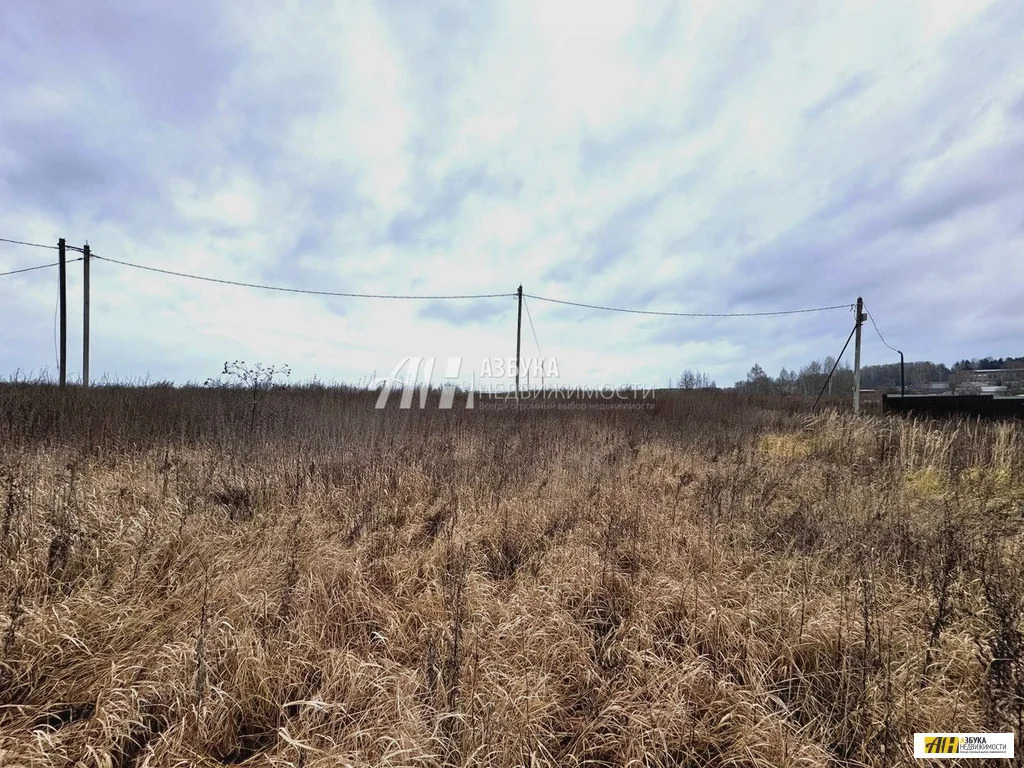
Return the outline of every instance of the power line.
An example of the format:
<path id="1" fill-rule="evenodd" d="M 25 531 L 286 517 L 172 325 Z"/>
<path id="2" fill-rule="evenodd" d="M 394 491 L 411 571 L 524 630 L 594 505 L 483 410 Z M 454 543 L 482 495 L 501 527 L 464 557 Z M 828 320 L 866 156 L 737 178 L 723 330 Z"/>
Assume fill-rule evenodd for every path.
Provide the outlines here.
<path id="1" fill-rule="evenodd" d="M 0 238 L 0 242 L 15 244 L 26 246 L 57 250 L 59 246 L 24 241 L 6 238 Z M 74 246 L 67 245 L 65 250 L 71 250 L 81 252 L 83 248 Z"/>
<path id="2" fill-rule="evenodd" d="M 842 309 L 849 309 L 852 305 L 847 304 L 812 308 L 790 310 L 755 312 L 725 313 L 700 313 L 659 311 L 623 308 L 583 303 L 557 299 L 528 294 L 523 294 L 525 296 L 552 303 L 606 311 L 647 315 L 686 317 L 745 317 L 783 315 L 818 312 Z"/>
<path id="3" fill-rule="evenodd" d="M 540 346 L 539 341 L 528 305 L 524 294 L 523 304 L 526 309 L 528 319 L 532 334 L 534 338 L 541 364 L 541 389 L 544 390 L 544 375 L 543 360 L 544 356 Z M 529 369 L 527 372 L 527 377 L 529 377 Z M 517 361 L 517 365 L 519 365 L 521 361 Z"/>
<path id="4" fill-rule="evenodd" d="M 5 238 L 0 238 L 0 242 L 4 242 L 33 247 L 52 249 L 56 250 L 57 246 L 23 241 Z"/>
<path id="5" fill-rule="evenodd" d="M 528 302 L 524 301 L 524 305 L 526 309 L 528 319 L 538 352 L 539 357 L 543 359 L 543 355 L 535 329 L 530 311 L 528 306 Z"/>
<path id="6" fill-rule="evenodd" d="M 198 275 L 143 265 L 94 254 L 94 258 L 136 269 L 185 278 L 220 284 L 290 293 L 355 298 L 418 300 L 476 299 L 499 298 L 516 295 L 505 293 L 445 295 L 419 295 L 375 294 L 303 289 L 244 282 Z M 743 317 L 774 316 L 820 312 L 851 308 L 849 304 L 787 310 L 753 312 L 711 313 L 660 311 L 607 306 L 559 299 L 524 293 L 523 296 L 551 303 L 604 311 L 655 316 L 688 317 Z M 2 242 L 56 250 L 56 246 L 4 238 L 0 238 Z M 25 272 L 57 266 L 53 263 L 0 273 L 0 277 Z M 869 314 L 876 331 L 884 344 L 891 349 L 879 332 L 873 317 Z M 67 246 L 68 250 L 82 252 L 82 248 Z M 533 328 L 527 305 L 527 314 Z M 68 260 L 74 262 L 82 259 Z"/>
<path id="7" fill-rule="evenodd" d="M 52 263 L 17 269 L 5 272 L 0 272 L 0 277 L 22 273 L 59 266 L 59 262 Z M 67 260 L 66 263 L 72 263 L 84 260 L 81 258 L 77 258 L 75 259 Z"/>
<path id="8" fill-rule="evenodd" d="M 508 293 L 452 295 L 408 295 L 356 293 L 292 288 L 214 278 L 137 264 L 102 256 L 92 253 L 92 258 L 146 271 L 220 284 L 291 293 L 353 298 L 394 299 L 429 300 L 503 298 L 516 295 Z"/>
<path id="9" fill-rule="evenodd" d="M 868 316 L 871 321 L 874 328 L 882 343 L 891 350 L 901 355 L 901 350 L 895 348 L 888 344 L 880 332 L 874 320 L 873 315 L 870 311 L 867 311 L 867 307 L 865 305 L 865 311 L 867 312 Z"/>
<path id="10" fill-rule="evenodd" d="M 12 270 L 6 272 L 0 273 L 0 276 L 7 276 L 42 269 L 51 268 L 59 265 L 59 262 L 46 264 L 23 268 Z"/>

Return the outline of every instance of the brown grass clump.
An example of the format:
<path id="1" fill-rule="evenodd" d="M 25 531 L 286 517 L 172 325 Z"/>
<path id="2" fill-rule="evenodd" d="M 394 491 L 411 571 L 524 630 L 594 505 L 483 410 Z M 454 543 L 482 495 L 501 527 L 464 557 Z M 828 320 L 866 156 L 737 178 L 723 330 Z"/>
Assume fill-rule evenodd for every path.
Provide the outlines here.
<path id="1" fill-rule="evenodd" d="M 650 766 L 911 766 L 914 731 L 1020 731 L 1024 712 L 1024 575 L 1020 555 L 1024 514 L 1024 441 L 1018 425 L 895 421 L 777 411 L 769 403 L 701 393 L 660 399 L 654 409 L 374 411 L 372 394 L 316 388 L 275 392 L 254 419 L 243 393 L 111 386 L 86 392 L 21 385 L 0 388 L 0 763 L 4 766 Z"/>

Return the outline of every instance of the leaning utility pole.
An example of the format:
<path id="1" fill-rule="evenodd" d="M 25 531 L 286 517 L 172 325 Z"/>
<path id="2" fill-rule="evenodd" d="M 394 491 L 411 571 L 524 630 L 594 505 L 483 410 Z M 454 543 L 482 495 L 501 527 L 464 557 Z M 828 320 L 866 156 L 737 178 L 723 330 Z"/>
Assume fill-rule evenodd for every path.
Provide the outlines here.
<path id="1" fill-rule="evenodd" d="M 853 404 L 854 413 L 858 414 L 860 410 L 861 361 L 861 347 L 862 325 L 865 316 L 863 312 L 863 302 L 862 297 L 858 297 L 856 305 L 855 343 L 854 362 L 854 381 Z"/>
<path id="2" fill-rule="evenodd" d="M 82 383 L 83 387 L 89 387 L 89 354 L 90 332 L 90 246 L 86 243 L 83 248 L 83 362 Z"/>
<path id="3" fill-rule="evenodd" d="M 516 361 L 515 366 L 516 373 L 515 380 L 516 398 L 517 406 L 519 401 L 520 391 L 520 387 L 519 383 L 520 377 L 521 331 L 521 326 L 523 299 L 523 292 L 521 284 L 517 291 L 518 306 L 517 321 Z"/>
<path id="4" fill-rule="evenodd" d="M 60 341 L 59 346 L 59 385 L 63 388 L 66 384 L 67 362 L 67 334 L 66 301 L 66 244 L 64 238 L 59 238 L 58 244 L 59 258 L 59 269 L 58 273 Z"/>

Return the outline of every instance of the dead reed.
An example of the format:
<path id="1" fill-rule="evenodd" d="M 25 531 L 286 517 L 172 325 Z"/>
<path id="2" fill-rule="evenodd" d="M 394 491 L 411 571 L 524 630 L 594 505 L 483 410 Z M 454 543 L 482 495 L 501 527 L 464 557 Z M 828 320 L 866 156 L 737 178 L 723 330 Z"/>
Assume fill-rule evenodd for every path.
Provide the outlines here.
<path id="1" fill-rule="evenodd" d="M 366 392 L 310 387 L 272 393 L 254 417 L 250 398 L 231 390 L 102 387 L 88 392 L 8 384 L 0 392 L 0 766 L 365 766 L 911 766 L 913 731 L 1020 729 L 1024 708 L 1024 578 L 1020 549 L 1024 519 L 1024 436 L 1017 424 L 896 422 L 831 413 L 817 418 L 767 401 L 709 393 L 663 396 L 652 411 L 375 411 Z"/>

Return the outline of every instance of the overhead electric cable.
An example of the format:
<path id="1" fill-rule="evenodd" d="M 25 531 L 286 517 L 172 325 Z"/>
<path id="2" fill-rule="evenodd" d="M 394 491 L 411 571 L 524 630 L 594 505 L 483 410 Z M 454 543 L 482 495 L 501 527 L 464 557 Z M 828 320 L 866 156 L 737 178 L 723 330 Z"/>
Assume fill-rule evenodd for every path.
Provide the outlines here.
<path id="1" fill-rule="evenodd" d="M 58 246 L 29 242 L 6 238 L 0 238 L 0 242 L 4 242 L 8 243 L 34 247 L 44 248 L 57 250 Z"/>
<path id="2" fill-rule="evenodd" d="M 290 293 L 355 298 L 417 300 L 482 299 L 508 297 L 516 294 L 504 293 L 437 295 L 377 294 L 293 288 L 218 278 L 144 265 L 92 253 L 93 258 L 135 269 L 218 284 Z M 655 316 L 680 317 L 702 317 L 717 318 L 775 316 L 820 312 L 851 308 L 848 304 L 784 310 L 744 312 L 690 312 L 664 311 L 618 307 L 566 300 L 525 293 L 522 296 L 546 302 L 602 311 Z M 52 249 L 57 247 L 0 237 L 0 241 L 22 245 Z M 1 276 L 58 266 L 54 263 L 4 272 Z M 883 343 L 893 349 L 882 337 L 872 316 L 872 322 Z M 66 246 L 68 250 L 81 252 L 81 248 Z"/>
<path id="3" fill-rule="evenodd" d="M 59 262 L 52 263 L 17 269 L 4 272 L 0 272 L 0 277 L 44 269 L 51 268 L 59 266 Z M 66 263 L 73 263 L 78 261 L 82 261 L 82 258 L 77 258 L 75 259 L 67 260 Z"/>
<path id="4" fill-rule="evenodd" d="M 881 341 L 886 347 L 895 352 L 901 354 L 901 351 L 890 345 L 885 339 L 881 333 L 874 319 L 873 313 L 869 312 L 865 304 L 865 311 L 868 315 L 876 332 Z"/>
<path id="5" fill-rule="evenodd" d="M 527 314 L 528 319 L 538 352 L 539 357 L 543 359 L 543 354 L 541 349 L 535 328 L 533 323 L 531 314 L 528 306 L 528 302 L 524 301 L 524 307 L 526 308 Z"/>
<path id="6" fill-rule="evenodd" d="M 524 293 L 524 296 L 552 303 L 606 311 L 647 315 L 687 317 L 744 317 L 782 315 L 818 312 L 842 309 L 847 309 L 852 306 L 848 304 L 799 309 L 755 312 L 719 313 L 706 313 L 661 311 L 634 309 L 591 304 L 551 298 Z"/>
<path id="7" fill-rule="evenodd" d="M 354 298 L 430 300 L 463 299 L 478 299 L 507 297 L 516 295 L 509 293 L 446 295 L 406 295 L 358 293 L 294 288 L 244 282 L 203 276 L 171 270 L 142 265 L 98 255 L 93 253 L 92 258 L 146 271 L 220 284 L 292 293 Z"/>
<path id="8" fill-rule="evenodd" d="M 58 246 L 40 243 L 31 242 L 7 238 L 0 238 L 0 242 L 47 249 L 58 250 Z M 76 246 L 66 245 L 64 249 L 73 251 L 82 252 L 82 248 Z"/>

